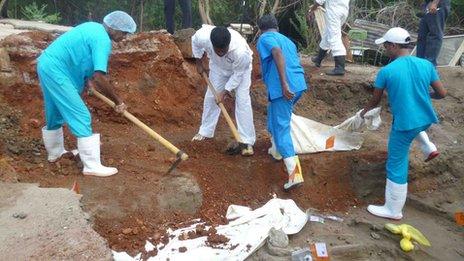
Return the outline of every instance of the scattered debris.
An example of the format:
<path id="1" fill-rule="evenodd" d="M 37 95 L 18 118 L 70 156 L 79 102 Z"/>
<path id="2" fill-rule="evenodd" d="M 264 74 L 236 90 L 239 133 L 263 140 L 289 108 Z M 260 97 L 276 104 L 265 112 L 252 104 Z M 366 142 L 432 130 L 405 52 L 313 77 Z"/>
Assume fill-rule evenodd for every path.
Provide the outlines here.
<path id="1" fill-rule="evenodd" d="M 377 240 L 380 239 L 380 235 L 379 234 L 375 232 L 371 232 L 370 234 L 372 238 Z"/>
<path id="2" fill-rule="evenodd" d="M 126 228 L 122 230 L 122 233 L 126 235 L 131 234 L 132 233 L 132 229 L 130 228 Z"/>
<path id="3" fill-rule="evenodd" d="M 324 222 L 324 218 L 318 216 L 310 215 L 309 217 L 309 221 L 314 222 L 316 222 L 324 224 L 325 220 Z"/>
<path id="4" fill-rule="evenodd" d="M 293 252 L 292 251 L 291 260 L 294 261 L 312 261 L 312 259 L 311 250 L 308 248 L 304 248 L 302 249 L 297 250 Z"/>
<path id="5" fill-rule="evenodd" d="M 11 216 L 18 219 L 25 219 L 27 216 L 27 214 L 22 212 L 18 212 L 20 213 L 15 213 Z"/>

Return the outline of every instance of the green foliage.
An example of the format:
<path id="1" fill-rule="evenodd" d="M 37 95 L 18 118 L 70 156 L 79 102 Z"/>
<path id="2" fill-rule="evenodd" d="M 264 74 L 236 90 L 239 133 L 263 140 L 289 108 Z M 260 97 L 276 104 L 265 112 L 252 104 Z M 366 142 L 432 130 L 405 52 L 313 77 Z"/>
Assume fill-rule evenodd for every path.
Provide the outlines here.
<path id="1" fill-rule="evenodd" d="M 88 0 L 84 1 L 66 0 L 8 0 L 8 10 L 11 18 L 20 18 L 34 20 L 39 20 L 73 26 L 89 20 L 101 22 L 103 17 L 108 13 L 115 10 L 123 10 L 130 14 L 136 22 L 139 28 L 143 27 L 144 31 L 165 28 L 164 0 Z M 417 30 L 418 19 L 414 15 L 419 9 L 424 0 L 351 0 L 350 5 L 350 13 L 349 22 L 352 23 L 356 19 L 364 19 L 386 23 L 391 23 L 404 26 L 413 31 Z M 299 42 L 300 48 L 307 50 L 315 49 L 319 36 L 316 25 L 312 23 L 308 25 L 305 18 L 305 13 L 314 0 L 281 0 L 281 7 L 286 7 L 285 11 L 278 15 L 279 21 L 287 26 L 286 33 L 298 35 L 291 38 Z M 246 7 L 242 7 L 242 0 L 210 0 L 210 17 L 216 25 L 224 25 L 234 22 L 244 22 L 254 24 L 258 18 L 259 8 L 262 0 L 246 0 Z M 447 21 L 447 33 L 464 33 L 464 0 L 452 0 L 451 13 Z M 198 0 L 192 0 L 193 24 L 194 28 L 198 28 L 202 25 L 198 9 Z M 175 16 L 176 28 L 181 28 L 181 12 L 176 0 L 171 0 L 176 2 L 176 11 Z M 265 13 L 269 12 L 275 0 L 268 0 Z M 378 12 L 384 8 L 381 18 Z M 143 1 L 143 13 L 141 18 L 141 9 Z M 385 10 L 385 6 L 391 9 Z"/>
<path id="2" fill-rule="evenodd" d="M 451 31 L 454 32 L 454 29 L 460 29 L 460 31 L 455 32 L 458 33 L 463 33 L 464 21 L 464 0 L 452 0 L 451 3 L 451 13 L 449 18 L 447 22 L 449 28 L 450 27 L 454 27 L 456 28 L 451 28 Z"/>
<path id="3" fill-rule="evenodd" d="M 29 5 L 24 6 L 21 10 L 21 13 L 25 19 L 30 20 L 37 21 L 41 21 L 49 23 L 56 24 L 60 22 L 61 18 L 59 13 L 47 14 L 45 10 L 47 7 L 46 3 L 40 6 L 42 7 L 38 7 L 37 3 L 35 2 L 34 2 Z"/>
<path id="4" fill-rule="evenodd" d="M 307 54 L 314 52 L 318 47 L 318 43 L 320 39 L 319 34 L 317 27 L 315 23 L 311 26 L 309 25 L 306 18 L 306 14 L 309 9 L 310 4 L 309 1 L 303 1 L 302 8 L 300 8 L 294 13 L 295 17 L 290 22 L 294 29 L 296 30 L 303 40 L 302 42 L 298 43 L 300 51 Z"/>

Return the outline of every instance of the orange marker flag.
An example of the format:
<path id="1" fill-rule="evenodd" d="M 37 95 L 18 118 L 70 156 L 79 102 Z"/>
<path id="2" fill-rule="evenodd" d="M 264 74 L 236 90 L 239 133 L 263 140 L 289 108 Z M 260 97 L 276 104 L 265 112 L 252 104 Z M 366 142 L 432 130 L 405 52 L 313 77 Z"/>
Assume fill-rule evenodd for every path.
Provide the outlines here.
<path id="1" fill-rule="evenodd" d="M 330 149 L 334 147 L 335 140 L 335 136 L 329 136 L 331 137 L 327 138 L 326 143 L 326 149 Z"/>

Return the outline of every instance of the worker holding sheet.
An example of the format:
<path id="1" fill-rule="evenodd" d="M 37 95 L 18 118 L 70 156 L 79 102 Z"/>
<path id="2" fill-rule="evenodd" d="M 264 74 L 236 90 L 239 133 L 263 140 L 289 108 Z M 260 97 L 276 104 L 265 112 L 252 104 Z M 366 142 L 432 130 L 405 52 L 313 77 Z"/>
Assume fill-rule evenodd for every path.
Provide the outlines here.
<path id="1" fill-rule="evenodd" d="M 387 176 L 385 192 L 385 204 L 381 206 L 368 205 L 367 210 L 374 215 L 381 217 L 400 220 L 403 216 L 402 210 L 406 200 L 408 183 L 409 148 L 413 140 L 422 132 L 426 130 L 433 124 L 439 122 L 431 102 L 431 98 L 439 99 L 445 96 L 446 92 L 433 64 L 426 60 L 409 55 L 408 45 L 411 39 L 409 33 L 403 29 L 398 27 L 390 29 L 382 38 L 375 40 L 376 44 L 383 44 L 387 54 L 393 61 L 379 71 L 374 84 L 375 90 L 372 98 L 361 114 L 362 118 L 369 109 L 373 109 L 380 103 L 384 90 L 388 92 L 388 99 L 393 117 L 393 121 L 388 143 L 388 153 L 386 166 Z M 429 93 L 430 84 L 435 92 Z"/>

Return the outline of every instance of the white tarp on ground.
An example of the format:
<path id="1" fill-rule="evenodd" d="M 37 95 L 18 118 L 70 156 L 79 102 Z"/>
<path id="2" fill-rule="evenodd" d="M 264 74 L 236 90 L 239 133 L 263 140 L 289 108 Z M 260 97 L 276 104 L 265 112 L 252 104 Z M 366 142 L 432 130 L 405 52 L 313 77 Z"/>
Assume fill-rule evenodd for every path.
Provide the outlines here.
<path id="1" fill-rule="evenodd" d="M 360 149 L 364 140 L 361 133 L 357 132 L 365 128 L 372 130 L 376 129 L 381 125 L 380 111 L 380 107 L 368 111 L 365 115 L 363 120 L 360 116 L 361 110 L 341 124 L 334 127 L 327 125 L 293 114 L 291 124 L 291 134 L 295 150 L 298 154 L 313 153 L 327 151 L 347 151 Z"/>
<path id="2" fill-rule="evenodd" d="M 220 245 L 218 249 L 207 246 L 207 237 L 184 240 L 179 239 L 180 235 L 189 231 L 195 231 L 196 224 L 189 227 L 172 231 L 168 234 L 175 236 L 165 245 L 161 244 L 155 247 L 159 251 L 155 257 L 151 257 L 149 260 L 169 260 L 173 261 L 178 260 L 244 260 L 261 246 L 265 241 L 269 234 L 270 228 L 280 229 L 287 234 L 296 234 L 303 228 L 307 221 L 307 215 L 297 206 L 293 200 L 286 200 L 275 198 L 269 201 L 263 206 L 257 209 L 253 210 L 247 207 L 233 205 L 229 206 L 226 216 L 229 219 L 235 219 L 228 224 L 216 227 L 217 233 L 225 236 L 231 240 L 224 245 Z M 140 254 L 133 258 L 124 252 L 113 252 L 113 257 L 117 261 L 139 260 Z M 178 249 L 182 247 L 186 247 L 188 251 L 181 253 Z M 145 249 L 149 251 L 152 246 L 148 241 Z"/>

